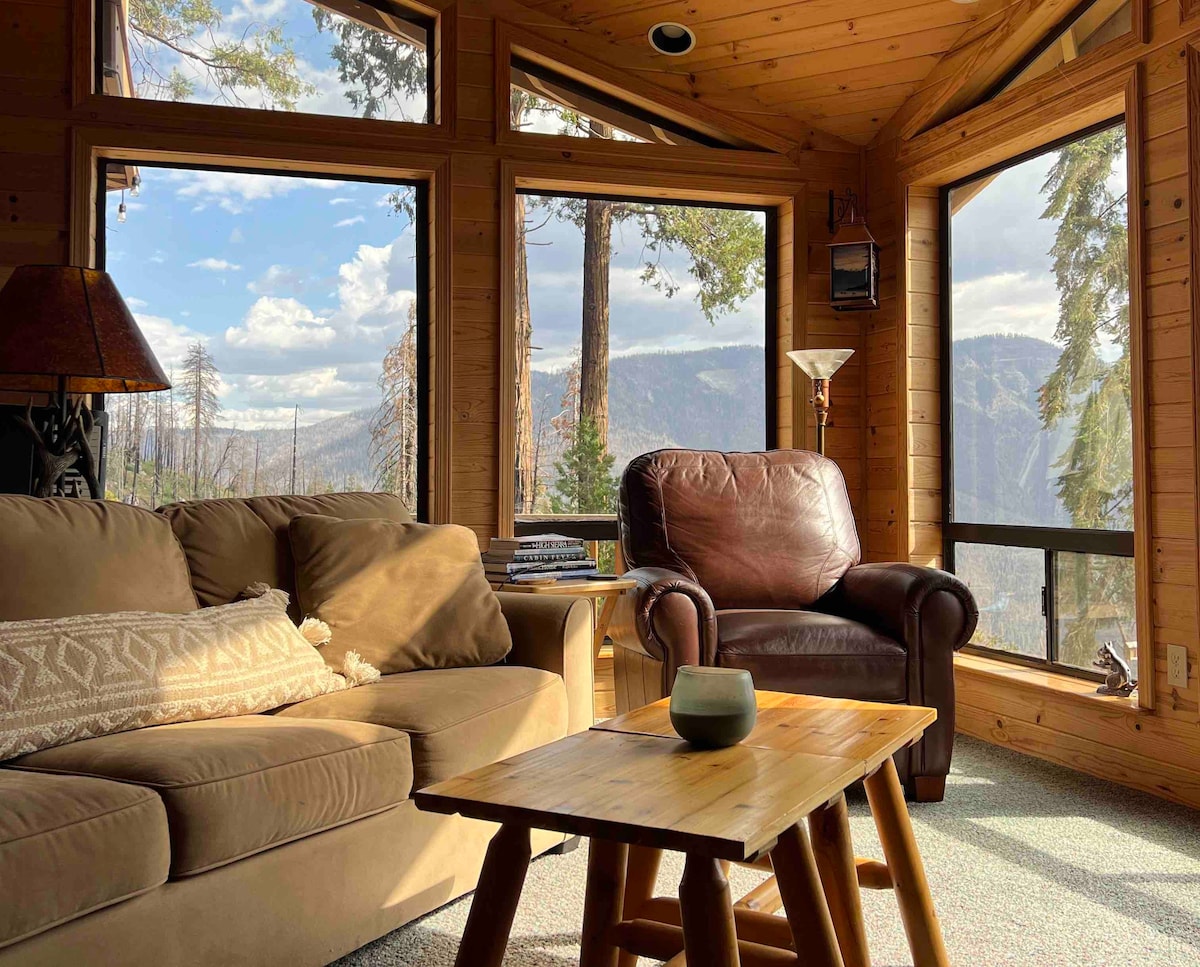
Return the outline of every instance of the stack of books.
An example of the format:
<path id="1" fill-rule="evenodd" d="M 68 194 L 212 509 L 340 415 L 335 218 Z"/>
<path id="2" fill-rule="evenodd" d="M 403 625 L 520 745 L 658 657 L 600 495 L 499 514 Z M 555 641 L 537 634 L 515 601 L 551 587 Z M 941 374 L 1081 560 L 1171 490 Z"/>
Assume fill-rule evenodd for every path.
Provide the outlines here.
<path id="1" fill-rule="evenodd" d="M 488 551 L 481 555 L 489 581 L 501 583 L 517 583 L 523 581 L 552 579 L 561 580 L 584 578 L 597 573 L 596 561 L 588 557 L 584 540 L 553 534 L 509 538 L 492 538 Z"/>

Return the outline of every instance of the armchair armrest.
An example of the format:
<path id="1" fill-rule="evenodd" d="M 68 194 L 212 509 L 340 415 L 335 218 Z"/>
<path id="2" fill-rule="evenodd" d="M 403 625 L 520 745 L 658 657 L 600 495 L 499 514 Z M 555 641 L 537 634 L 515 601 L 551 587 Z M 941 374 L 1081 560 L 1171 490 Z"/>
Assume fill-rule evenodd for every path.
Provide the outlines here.
<path id="1" fill-rule="evenodd" d="M 860 621 L 904 644 L 911 656 L 942 647 L 948 652 L 956 651 L 968 642 L 977 625 L 978 611 L 971 591 L 954 575 L 937 569 L 904 563 L 861 564 L 848 570 L 822 606 L 823 610 Z"/>
<path id="2" fill-rule="evenodd" d="M 664 568 L 646 567 L 630 571 L 622 576 L 637 581 L 637 587 L 619 598 L 608 634 L 617 645 L 668 664 L 666 683 L 673 679 L 674 669 L 686 664 L 714 665 L 717 647 L 717 632 L 715 610 L 708 594 L 696 582 L 681 574 Z"/>
<path id="3" fill-rule="evenodd" d="M 496 593 L 513 642 L 508 658 L 509 663 L 549 671 L 562 677 L 566 687 L 568 702 L 568 735 L 591 728 L 594 721 L 593 692 L 592 618 L 590 604 L 585 598 L 500 591 Z"/>

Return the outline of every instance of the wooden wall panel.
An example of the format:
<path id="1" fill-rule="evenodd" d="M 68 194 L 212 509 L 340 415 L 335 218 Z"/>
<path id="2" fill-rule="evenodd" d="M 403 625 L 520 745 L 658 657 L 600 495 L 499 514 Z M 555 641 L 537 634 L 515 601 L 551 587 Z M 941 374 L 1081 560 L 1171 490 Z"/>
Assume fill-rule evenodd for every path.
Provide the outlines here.
<path id="1" fill-rule="evenodd" d="M 1200 226 L 1200 20 L 1180 26 L 1175 2 L 1160 0 L 1151 9 L 1149 43 L 1118 45 L 999 98 L 910 141 L 884 140 L 868 151 L 872 229 L 880 240 L 901 237 L 906 245 L 895 257 L 901 297 L 867 324 L 868 363 L 882 382 L 899 359 L 900 413 L 896 414 L 893 391 L 872 379 L 869 416 L 868 554 L 876 560 L 902 556 L 927 564 L 939 555 L 941 436 L 936 382 L 939 323 L 936 187 L 997 162 L 1069 132 L 1067 117 L 1080 128 L 1129 100 L 1131 197 L 1143 225 L 1131 224 L 1131 264 L 1142 266 L 1132 293 L 1132 313 L 1144 315 L 1142 396 L 1145 436 L 1138 453 L 1146 469 L 1138 475 L 1145 516 L 1139 527 L 1140 639 L 1146 641 L 1142 697 L 1154 705 L 1150 711 L 1096 698 L 1088 684 L 1015 672 L 975 658 L 963 660 L 959 672 L 959 728 L 980 737 L 1194 805 L 1200 804 L 1200 641 L 1197 510 L 1200 481 L 1197 419 L 1200 298 L 1194 288 Z M 1165 646 L 1169 642 L 1189 649 L 1188 687 L 1172 688 L 1165 680 Z"/>

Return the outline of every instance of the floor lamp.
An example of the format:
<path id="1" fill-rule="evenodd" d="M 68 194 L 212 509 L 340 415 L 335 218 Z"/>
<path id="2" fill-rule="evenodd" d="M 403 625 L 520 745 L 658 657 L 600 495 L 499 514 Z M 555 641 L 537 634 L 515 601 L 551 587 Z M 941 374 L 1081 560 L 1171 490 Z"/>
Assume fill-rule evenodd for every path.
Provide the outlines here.
<path id="1" fill-rule="evenodd" d="M 813 349 L 791 351 L 786 354 L 812 381 L 813 394 L 810 400 L 816 417 L 816 450 L 820 455 L 825 455 L 825 432 L 830 404 L 830 383 L 833 376 L 853 354 L 853 349 Z"/>

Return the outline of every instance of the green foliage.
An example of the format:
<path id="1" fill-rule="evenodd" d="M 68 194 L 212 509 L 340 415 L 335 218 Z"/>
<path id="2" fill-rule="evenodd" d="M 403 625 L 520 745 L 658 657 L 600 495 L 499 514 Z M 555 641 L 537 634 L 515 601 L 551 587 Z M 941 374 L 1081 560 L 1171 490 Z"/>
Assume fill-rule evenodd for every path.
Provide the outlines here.
<path id="1" fill-rule="evenodd" d="M 252 92 L 260 96 L 268 107 L 295 111 L 299 99 L 316 89 L 299 77 L 293 44 L 284 38 L 282 24 L 252 24 L 233 39 L 221 39 L 222 14 L 213 0 L 129 0 L 130 54 L 139 73 L 138 87 L 170 100 L 185 100 L 195 93 L 195 82 L 176 65 L 165 74 L 155 63 L 155 50 L 162 46 L 190 61 L 205 73 L 224 100 L 240 105 L 244 94 Z"/>
<path id="2" fill-rule="evenodd" d="M 344 93 L 354 109 L 366 118 L 390 117 L 389 110 L 394 108 L 403 118 L 402 99 L 426 93 L 428 70 L 425 51 L 392 36 L 348 18 L 334 16 L 328 11 L 315 7 L 312 12 L 318 31 L 332 33 L 336 39 L 330 53 L 338 65 L 340 81 L 353 86 Z"/>
<path id="3" fill-rule="evenodd" d="M 724 314 L 733 311 L 763 286 L 765 277 L 765 234 L 763 225 L 753 212 L 743 210 L 664 205 L 648 202 L 615 202 L 611 204 L 614 224 L 632 223 L 641 238 L 643 265 L 640 280 L 670 298 L 678 294 L 682 286 L 662 262 L 667 252 L 685 252 L 688 259 L 688 275 L 700 286 L 696 298 L 706 319 L 712 324 Z M 586 204 L 584 199 L 541 196 L 531 200 L 531 207 L 548 210 L 557 219 L 584 229 Z"/>
<path id="4" fill-rule="evenodd" d="M 1116 161 L 1125 150 L 1125 132 L 1122 125 L 1064 146 L 1042 189 L 1049 199 L 1042 217 L 1060 221 L 1051 253 L 1059 298 L 1059 313 L 1054 340 L 1064 347 L 1056 366 L 1039 393 L 1043 427 L 1051 430 L 1063 423 L 1073 427 L 1073 441 L 1055 466 L 1059 473 L 1058 494 L 1076 527 L 1126 529 L 1132 526 L 1132 449 L 1129 338 L 1128 246 L 1124 193 L 1116 195 L 1108 184 Z M 1101 351 L 1104 344 L 1116 348 L 1117 358 L 1107 361 Z"/>
<path id="5" fill-rule="evenodd" d="M 617 483 L 612 471 L 614 457 L 608 453 L 594 422 L 582 418 L 574 427 L 569 444 L 555 464 L 557 478 L 550 498 L 552 512 L 558 514 L 614 513 L 616 503 Z"/>

